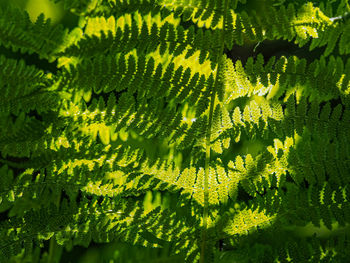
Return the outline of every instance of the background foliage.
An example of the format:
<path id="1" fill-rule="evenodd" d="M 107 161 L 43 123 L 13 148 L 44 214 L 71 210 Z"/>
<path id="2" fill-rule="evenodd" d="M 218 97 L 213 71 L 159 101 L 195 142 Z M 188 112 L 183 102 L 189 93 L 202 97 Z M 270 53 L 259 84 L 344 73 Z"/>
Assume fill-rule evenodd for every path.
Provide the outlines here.
<path id="1" fill-rule="evenodd" d="M 350 115 L 349 4 L 346 0 L 316 2 L 277 0 L 253 1 L 237 0 L 129 0 L 63 0 L 54 2 L 39 0 L 0 1 L 0 261 L 9 262 L 241 262 L 346 262 L 349 257 L 350 181 Z"/>

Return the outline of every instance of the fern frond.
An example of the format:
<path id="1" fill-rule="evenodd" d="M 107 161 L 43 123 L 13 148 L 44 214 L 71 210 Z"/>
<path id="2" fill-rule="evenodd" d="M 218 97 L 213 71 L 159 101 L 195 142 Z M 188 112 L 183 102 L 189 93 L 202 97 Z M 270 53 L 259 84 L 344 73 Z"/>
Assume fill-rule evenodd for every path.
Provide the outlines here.
<path id="1" fill-rule="evenodd" d="M 243 36 L 252 41 L 262 41 L 265 39 L 279 39 L 281 38 L 291 40 L 293 40 L 301 46 L 306 44 L 310 38 L 318 38 L 318 32 L 322 32 L 324 28 L 332 24 L 330 19 L 322 13 L 322 11 L 317 7 L 315 7 L 310 3 L 303 4 L 297 11 L 295 6 L 290 3 L 286 6 L 282 5 L 279 7 L 264 5 L 261 7 L 263 10 L 252 9 L 250 12 L 244 11 L 236 13 L 232 10 L 229 11 L 226 27 L 227 31 L 232 32 L 227 39 L 226 44 L 228 48 L 232 47 L 233 43 L 237 43 L 239 45 L 243 45 Z"/>
<path id="2" fill-rule="evenodd" d="M 296 91 L 305 97 L 310 96 L 311 100 L 323 101 L 340 97 L 346 101 L 344 92 L 347 88 L 349 81 L 344 72 L 344 61 L 339 57 L 330 57 L 328 63 L 323 56 L 320 60 L 313 61 L 308 66 L 305 59 L 299 59 L 295 56 L 287 58 L 282 56 L 275 63 L 275 58 L 271 58 L 265 67 L 263 65 L 264 61 L 260 55 L 259 55 L 255 63 L 249 59 L 244 70 L 238 61 L 236 67 L 240 69 L 241 75 L 245 74 L 249 75 L 241 85 L 246 89 L 252 89 L 252 86 L 258 88 L 262 86 L 269 89 L 269 98 L 277 98 L 286 92 L 288 97 L 291 92 Z M 230 75 L 226 80 L 233 82 Z"/>
<path id="3" fill-rule="evenodd" d="M 324 54 L 326 56 L 330 55 L 334 49 L 338 47 L 339 54 L 344 55 L 349 53 L 348 41 L 347 40 L 349 37 L 348 28 L 349 30 L 349 23 L 346 18 L 348 15 L 349 7 L 343 4 L 343 8 L 339 8 L 338 10 L 333 10 L 333 7 L 330 5 L 328 5 L 326 10 L 329 15 L 332 24 L 325 28 L 325 30 L 319 34 L 319 38 L 313 39 L 310 46 L 310 50 L 319 47 L 326 46 Z M 323 5 L 319 8 L 326 9 Z"/>
<path id="4" fill-rule="evenodd" d="M 0 261 L 46 261 L 46 241 L 50 239 L 50 248 L 69 249 L 77 245 L 89 246 L 93 242 L 111 242 L 115 240 L 149 247 L 166 248 L 168 252 L 185 262 L 208 261 L 229 262 L 268 262 L 272 261 L 317 262 L 344 261 L 349 239 L 348 227 L 350 222 L 350 159 L 349 135 L 350 123 L 349 82 L 350 60 L 339 56 L 348 54 L 348 4 L 345 0 L 315 3 L 310 2 L 223 0 L 124 0 L 64 1 L 64 7 L 79 16 L 79 25 L 69 32 L 60 26 L 53 26 L 41 15 L 33 24 L 26 13 L 12 7 L 0 8 L 0 44 L 5 47 L 5 54 L 0 59 Z M 264 58 L 262 54 L 251 54 L 246 63 L 226 57 L 224 53 L 232 53 L 234 45 L 257 45 L 265 40 L 282 40 L 311 48 L 324 47 L 321 56 L 307 59 L 296 56 Z M 21 53 L 33 53 L 50 62 L 57 60 L 57 69 L 52 73 L 44 71 L 26 61 L 11 59 L 19 49 Z"/>
<path id="5" fill-rule="evenodd" d="M 20 112 L 28 113 L 31 110 L 35 110 L 40 113 L 57 108 L 61 97 L 54 87 L 54 77 L 51 73 L 45 74 L 43 71 L 31 66 L 26 65 L 24 61 L 21 60 L 18 62 L 12 59 L 8 59 L 3 56 L 0 57 L 1 77 L 0 92 L 3 96 L 0 102 L 0 113 L 5 114 L 13 113 L 18 116 Z"/>
<path id="6" fill-rule="evenodd" d="M 50 24 L 50 20 L 45 20 L 43 14 L 38 17 L 35 23 L 32 23 L 29 18 L 28 14 L 9 5 L 5 8 L 1 7 L 0 10 L 0 29 L 1 27 L 0 43 L 6 47 L 10 48 L 14 51 L 18 50 L 23 53 L 32 53 L 34 52 L 38 54 L 40 58 L 44 58 L 52 61 L 56 59 L 55 55 L 65 45 L 64 41 L 67 36 L 67 30 L 64 30 L 61 25 L 51 26 Z"/>

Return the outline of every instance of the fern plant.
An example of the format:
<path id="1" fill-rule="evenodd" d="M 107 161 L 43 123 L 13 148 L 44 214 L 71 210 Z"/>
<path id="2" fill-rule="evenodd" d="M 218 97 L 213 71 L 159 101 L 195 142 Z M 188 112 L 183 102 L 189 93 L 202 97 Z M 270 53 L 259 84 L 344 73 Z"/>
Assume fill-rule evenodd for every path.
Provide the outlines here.
<path id="1" fill-rule="evenodd" d="M 58 262 L 61 253 L 76 246 L 115 241 L 166 249 L 169 262 L 317 262 L 347 262 L 350 250 L 350 143 L 350 59 L 349 1 L 227 0 L 62 0 L 64 6 L 79 17 L 79 24 L 72 30 L 53 24 L 41 14 L 33 24 L 25 12 L 9 5 L 0 9 L 0 45 L 9 52 L 0 56 L 0 262 Z M 259 47 L 268 41 L 285 41 L 300 49 L 319 50 L 319 56 L 308 58 L 295 54 L 267 57 Z M 8 56 L 12 54 L 35 54 L 41 59 L 57 65 L 52 72 Z M 244 62 L 235 51 L 238 46 L 253 46 L 255 52 Z"/>

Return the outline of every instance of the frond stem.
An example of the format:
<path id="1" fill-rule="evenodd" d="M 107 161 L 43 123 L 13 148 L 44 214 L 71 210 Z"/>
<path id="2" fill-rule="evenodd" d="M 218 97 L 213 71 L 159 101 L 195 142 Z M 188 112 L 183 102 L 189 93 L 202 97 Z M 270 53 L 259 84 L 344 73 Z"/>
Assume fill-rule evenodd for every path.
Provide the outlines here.
<path id="1" fill-rule="evenodd" d="M 52 236 L 49 243 L 49 252 L 48 254 L 47 263 L 59 263 L 63 251 L 63 247 L 57 244 L 55 236 Z M 55 203 L 57 209 L 59 209 L 61 196 L 61 194 L 60 192 L 56 198 Z"/>
<path id="2" fill-rule="evenodd" d="M 211 95 L 210 104 L 209 114 L 208 125 L 206 132 L 206 152 L 205 163 L 204 186 L 204 198 L 203 217 L 203 221 L 201 242 L 200 263 L 204 263 L 205 261 L 206 251 L 208 215 L 209 205 L 209 193 L 208 189 L 209 169 L 210 160 L 211 142 L 211 128 L 213 120 L 213 116 L 215 103 L 216 93 L 219 83 L 219 73 L 222 69 L 223 64 L 222 61 L 222 57 L 219 57 L 218 63 L 216 69 L 216 73 L 214 85 Z M 220 51 L 220 56 L 222 56 L 224 51 L 225 39 L 225 32 L 226 16 L 228 8 L 228 0 L 225 0 L 224 4 L 224 8 L 223 25 L 220 43 L 221 44 Z"/>

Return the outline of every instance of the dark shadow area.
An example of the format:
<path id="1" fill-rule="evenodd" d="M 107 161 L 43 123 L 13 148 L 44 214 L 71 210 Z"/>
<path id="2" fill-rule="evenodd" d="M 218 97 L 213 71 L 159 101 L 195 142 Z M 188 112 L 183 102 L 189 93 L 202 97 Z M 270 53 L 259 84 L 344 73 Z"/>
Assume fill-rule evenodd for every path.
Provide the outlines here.
<path id="1" fill-rule="evenodd" d="M 8 211 L 6 210 L 1 212 L 0 213 L 0 222 L 4 221 L 8 219 Z"/>
<path id="2" fill-rule="evenodd" d="M 309 62 L 311 62 L 316 59 L 319 59 L 322 54 L 324 53 L 325 47 L 316 48 L 311 51 L 309 51 L 310 42 L 302 47 L 300 47 L 292 42 L 284 40 L 265 40 L 256 44 L 249 44 L 241 46 L 235 44 L 231 50 L 225 50 L 225 54 L 235 62 L 238 60 L 240 60 L 244 66 L 249 57 L 255 59 L 258 54 L 262 54 L 266 63 L 270 58 L 274 56 L 277 58 L 283 56 L 287 57 L 292 56 L 297 56 L 299 59 L 304 58 Z"/>
<path id="3" fill-rule="evenodd" d="M 34 53 L 31 54 L 18 52 L 20 51 L 15 52 L 10 49 L 4 47 L 4 46 L 0 45 L 0 55 L 4 55 L 6 58 L 19 60 L 23 60 L 25 61 L 27 65 L 31 65 L 35 66 L 39 69 L 43 70 L 45 74 L 46 73 L 51 73 L 49 72 L 56 74 L 58 70 L 57 65 L 57 61 L 51 62 L 52 63 L 49 62 L 45 59 L 40 59 L 38 54 Z"/>

